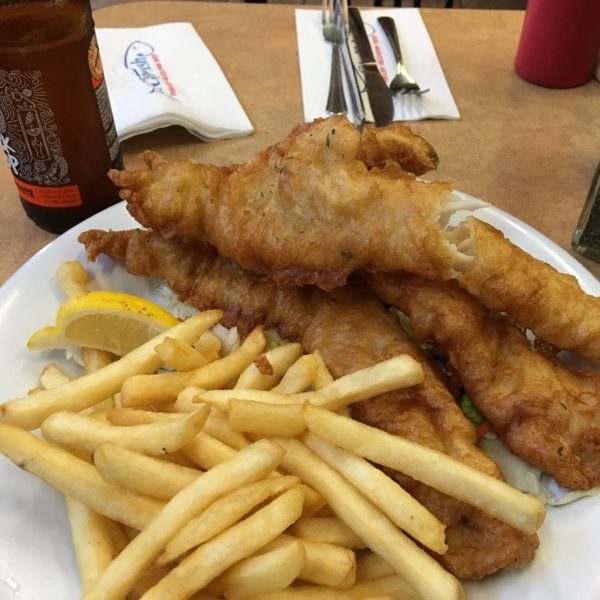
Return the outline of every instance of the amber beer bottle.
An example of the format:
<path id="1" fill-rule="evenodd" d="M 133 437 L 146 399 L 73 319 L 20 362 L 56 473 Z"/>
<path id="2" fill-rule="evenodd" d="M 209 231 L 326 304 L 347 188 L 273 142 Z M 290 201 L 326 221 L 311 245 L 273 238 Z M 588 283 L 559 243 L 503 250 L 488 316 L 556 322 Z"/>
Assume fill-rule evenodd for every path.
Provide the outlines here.
<path id="1" fill-rule="evenodd" d="M 6 155 L 22 204 L 29 217 L 43 229 L 59 233 L 118 200 L 117 190 L 107 177 L 108 169 L 121 167 L 122 159 L 95 35 L 89 0 L 0 0 L 0 144 Z"/>

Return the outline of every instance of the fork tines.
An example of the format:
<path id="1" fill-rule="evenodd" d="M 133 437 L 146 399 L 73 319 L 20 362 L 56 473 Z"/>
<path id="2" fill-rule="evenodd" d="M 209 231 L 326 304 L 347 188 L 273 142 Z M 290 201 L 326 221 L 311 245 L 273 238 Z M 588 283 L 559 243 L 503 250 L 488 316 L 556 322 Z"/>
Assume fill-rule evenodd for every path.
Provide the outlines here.
<path id="1" fill-rule="evenodd" d="M 414 78 L 408 72 L 404 64 L 396 25 L 394 20 L 390 17 L 379 17 L 378 21 L 382 28 L 392 48 L 396 63 L 396 75 L 390 83 L 389 87 L 394 92 L 400 92 L 401 94 L 420 95 L 426 93 L 429 89 L 422 90 Z"/>

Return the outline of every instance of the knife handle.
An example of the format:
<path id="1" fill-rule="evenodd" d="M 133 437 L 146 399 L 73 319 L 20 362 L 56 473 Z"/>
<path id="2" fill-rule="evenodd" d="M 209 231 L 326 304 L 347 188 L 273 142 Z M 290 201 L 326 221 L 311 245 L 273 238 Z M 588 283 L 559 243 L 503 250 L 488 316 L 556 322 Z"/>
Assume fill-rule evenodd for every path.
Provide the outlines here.
<path id="1" fill-rule="evenodd" d="M 349 20 L 350 28 L 352 32 L 361 61 L 364 64 L 376 63 L 365 27 L 359 9 L 355 7 L 349 7 Z"/>
<path id="2" fill-rule="evenodd" d="M 402 55 L 396 27 L 394 20 L 390 17 L 379 17 L 378 21 L 387 37 L 390 42 L 394 55 L 394 57 L 397 63 L 402 63 Z"/>
<path id="3" fill-rule="evenodd" d="M 350 49 L 347 41 L 343 45 L 341 50 L 342 58 L 343 70 L 347 84 L 352 113 L 354 116 L 354 124 L 361 128 L 365 120 L 365 115 L 364 106 L 362 101 L 354 67 L 350 53 Z"/>

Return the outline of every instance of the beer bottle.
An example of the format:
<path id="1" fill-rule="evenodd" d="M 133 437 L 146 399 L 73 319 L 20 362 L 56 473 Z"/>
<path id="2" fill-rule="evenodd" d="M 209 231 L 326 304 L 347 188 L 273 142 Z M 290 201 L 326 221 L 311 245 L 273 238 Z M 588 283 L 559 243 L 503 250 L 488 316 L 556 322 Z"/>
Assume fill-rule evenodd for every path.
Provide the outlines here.
<path id="1" fill-rule="evenodd" d="M 30 218 L 41 227 L 52 232 L 60 233 L 89 216 L 118 201 L 117 189 L 107 177 L 108 169 L 122 167 L 122 159 L 95 35 L 89 0 L 0 0 L 0 144 L 6 155 L 23 207 Z"/>

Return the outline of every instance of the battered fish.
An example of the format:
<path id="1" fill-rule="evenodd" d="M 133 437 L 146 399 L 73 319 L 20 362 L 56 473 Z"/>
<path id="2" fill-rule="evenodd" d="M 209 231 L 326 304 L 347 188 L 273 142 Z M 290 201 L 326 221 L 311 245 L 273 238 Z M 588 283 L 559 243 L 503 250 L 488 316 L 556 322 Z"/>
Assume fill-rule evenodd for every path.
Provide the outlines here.
<path id="1" fill-rule="evenodd" d="M 357 130 L 345 118 L 333 117 L 296 128 L 288 138 L 262 152 L 243 165 L 224 168 L 181 161 L 169 164 L 151 152 L 144 155 L 148 168 L 135 171 L 111 171 L 112 180 L 121 187 L 131 214 L 143 225 L 160 232 L 162 236 L 214 246 L 222 256 L 231 258 L 244 268 L 265 275 L 278 284 L 314 284 L 328 291 L 342 285 L 354 270 L 413 273 L 437 281 L 456 279 L 488 308 L 504 312 L 544 340 L 560 348 L 570 350 L 595 363 L 600 363 L 600 299 L 586 295 L 573 277 L 565 275 L 519 250 L 494 228 L 472 217 L 455 228 L 447 227 L 450 216 L 459 209 L 473 209 L 486 204 L 453 194 L 450 183 L 420 181 L 414 176 L 434 167 L 438 157 L 425 141 L 396 123 L 388 128 Z"/>
<path id="2" fill-rule="evenodd" d="M 422 342 L 432 342 L 443 349 L 473 402 L 486 417 L 506 446 L 525 461 L 551 474 L 563 487 L 585 490 L 600 484 L 600 372 L 569 367 L 555 356 L 543 356 L 532 347 L 525 333 L 502 315 L 489 313 L 472 297 L 453 282 L 437 283 L 413 276 L 386 275 L 379 273 L 365 276 L 372 290 L 385 302 L 398 308 L 408 315 L 414 336 Z"/>
<path id="3" fill-rule="evenodd" d="M 540 338 L 561 349 L 566 349 L 596 364 L 600 363 L 600 299 L 586 294 L 581 289 L 575 277 L 557 272 L 553 267 L 535 259 L 505 239 L 502 233 L 490 225 L 474 218 L 470 218 L 453 232 L 462 252 L 474 258 L 466 270 L 458 274 L 458 283 L 489 309 L 506 313 L 515 321 L 534 332 Z"/>
<path id="4" fill-rule="evenodd" d="M 134 171 L 112 171 L 110 176 L 122 189 L 130 212 L 139 223 L 160 232 L 165 237 L 212 244 L 223 257 L 233 258 L 242 268 L 267 275 L 278 284 L 315 284 L 327 290 L 343 285 L 350 273 L 359 268 L 378 268 L 418 272 L 432 278 L 449 278 L 457 256 L 439 224 L 447 204 L 454 207 L 451 185 L 443 182 L 424 183 L 405 169 L 413 168 L 424 141 L 398 125 L 388 129 L 356 130 L 345 118 L 335 117 L 296 128 L 289 137 L 227 173 L 220 168 L 183 161 L 168 164 L 152 152 L 143 154 L 148 168 Z"/>
<path id="5" fill-rule="evenodd" d="M 79 236 L 93 261 L 101 252 L 123 262 L 130 273 L 165 279 L 181 300 L 199 308 L 216 307 L 225 309 L 225 325 L 239 325 L 246 331 L 259 322 L 277 328 L 283 337 L 300 341 L 307 352 L 319 348 L 328 367 L 336 378 L 401 353 L 408 353 L 423 365 L 425 376 L 423 383 L 408 390 L 401 390 L 355 405 L 352 412 L 357 419 L 446 453 L 493 476 L 501 477 L 498 467 L 475 446 L 476 434 L 472 424 L 466 420 L 443 384 L 441 376 L 416 345 L 409 340 L 394 316 L 388 313 L 375 297 L 356 285 L 327 294 L 316 288 L 299 288 L 280 289 L 242 270 L 230 261 L 212 253 L 202 252 L 195 246 L 167 240 L 155 233 L 140 230 L 128 232 L 89 231 Z M 446 554 L 435 557 L 453 574 L 462 579 L 478 579 L 503 568 L 515 568 L 530 562 L 538 545 L 537 536 L 527 536 L 475 509 L 398 473 L 390 474 L 445 524 L 449 549 Z"/>

